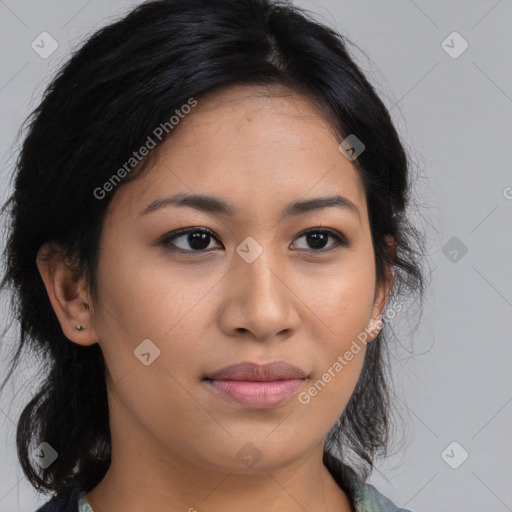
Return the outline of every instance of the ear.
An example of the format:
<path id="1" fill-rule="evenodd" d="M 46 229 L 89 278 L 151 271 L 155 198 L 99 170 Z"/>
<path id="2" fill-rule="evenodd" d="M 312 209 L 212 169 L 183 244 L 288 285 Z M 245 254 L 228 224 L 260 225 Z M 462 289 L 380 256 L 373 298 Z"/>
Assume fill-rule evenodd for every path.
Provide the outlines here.
<path id="1" fill-rule="evenodd" d="M 58 319 L 64 334 L 69 340 L 84 346 L 91 345 L 98 341 L 93 325 L 93 315 L 92 302 L 86 290 L 85 278 L 77 275 L 77 272 L 66 259 L 61 248 L 54 243 L 47 243 L 40 248 L 37 255 L 36 262 L 54 311 Z M 77 326 L 82 326 L 83 330 L 78 330 Z"/>
<path id="2" fill-rule="evenodd" d="M 394 280 L 394 272 L 393 267 L 390 263 L 386 263 L 384 280 L 376 285 L 375 297 L 372 312 L 370 317 L 368 330 L 369 332 L 368 342 L 374 340 L 378 335 L 383 326 L 382 317 L 384 310 L 389 298 L 390 292 L 392 288 Z M 388 245 L 388 253 L 392 256 L 392 260 L 394 260 L 396 255 L 396 243 L 391 235 L 385 235 L 386 242 Z"/>

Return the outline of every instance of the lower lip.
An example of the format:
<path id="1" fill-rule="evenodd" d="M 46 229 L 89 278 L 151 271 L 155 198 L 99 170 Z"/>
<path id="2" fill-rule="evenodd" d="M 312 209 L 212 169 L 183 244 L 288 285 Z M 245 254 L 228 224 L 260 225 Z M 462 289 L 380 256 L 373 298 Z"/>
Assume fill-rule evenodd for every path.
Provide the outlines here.
<path id="1" fill-rule="evenodd" d="M 206 381 L 208 385 L 223 396 L 241 405 L 253 408 L 269 408 L 277 406 L 288 400 L 304 383 L 305 379 L 286 379 L 288 380 L 262 381 L 213 380 Z"/>

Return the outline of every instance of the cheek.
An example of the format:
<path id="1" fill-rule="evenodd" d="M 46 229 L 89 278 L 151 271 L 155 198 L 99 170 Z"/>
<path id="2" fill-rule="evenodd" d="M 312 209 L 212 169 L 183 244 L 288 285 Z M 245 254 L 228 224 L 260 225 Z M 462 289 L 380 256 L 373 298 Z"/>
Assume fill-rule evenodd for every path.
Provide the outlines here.
<path id="1" fill-rule="evenodd" d="M 307 297 L 307 304 L 318 320 L 312 320 L 315 329 L 312 335 L 316 345 L 319 368 L 305 393 L 301 402 L 316 409 L 320 415 L 331 415 L 334 422 L 350 398 L 359 377 L 364 361 L 366 350 L 366 340 L 369 316 L 372 310 L 375 288 L 374 266 L 372 256 L 363 251 L 348 258 L 333 272 L 316 276 L 316 279 L 305 281 L 304 297 Z"/>
<path id="2" fill-rule="evenodd" d="M 335 347 L 340 348 L 367 327 L 373 305 L 375 290 L 375 270 L 373 260 L 365 251 L 359 251 L 351 254 L 339 264 L 327 271 L 321 270 L 315 275 L 303 278 L 303 285 L 301 292 L 307 305 L 319 318 L 318 326 L 324 329 L 326 335 L 321 338 L 329 345 L 334 344 Z"/>
<path id="3" fill-rule="evenodd" d="M 153 366 L 163 366 L 173 373 L 178 370 L 193 369 L 201 359 L 200 347 L 196 340 L 201 338 L 199 331 L 203 329 L 206 316 L 205 308 L 208 304 L 208 294 L 220 276 L 214 277 L 212 273 L 201 275 L 196 272 L 193 281 L 183 268 L 166 264 L 148 264 L 147 259 L 134 252 L 127 255 L 106 246 L 98 270 L 98 305 L 95 326 L 106 362 L 114 380 L 133 368 L 138 371 L 143 367 L 154 386 L 164 385 L 169 387 L 170 381 L 159 382 L 160 377 L 152 374 Z M 145 368 L 136 354 L 146 344 L 151 352 L 150 358 L 157 354 L 154 364 Z"/>
<path id="4" fill-rule="evenodd" d="M 125 331 L 135 337 L 150 337 L 161 338 L 164 333 L 169 331 L 178 320 L 200 299 L 203 283 L 198 281 L 197 286 L 191 286 L 184 269 L 171 265 L 155 265 L 154 260 L 149 261 L 147 254 L 132 252 L 124 254 L 110 244 L 103 251 L 98 270 L 99 285 L 98 289 L 100 301 L 100 315 L 104 313 L 99 320 L 103 328 Z"/>
<path id="5" fill-rule="evenodd" d="M 358 354 L 353 354 L 350 361 L 343 359 L 343 353 L 329 358 L 329 361 L 318 375 L 310 380 L 307 387 L 298 396 L 298 402 L 303 409 L 303 421 L 310 423 L 309 428 L 327 431 L 335 424 L 345 409 L 352 395 L 358 380 L 364 360 L 365 348 L 361 347 Z"/>
<path id="6" fill-rule="evenodd" d="M 199 313 L 202 298 L 212 286 L 202 282 L 196 287 L 192 286 L 183 271 L 160 268 L 146 263 L 135 254 L 123 255 L 117 251 L 108 252 L 105 246 L 104 258 L 98 270 L 98 315 L 95 323 L 109 376 L 109 392 L 112 397 L 114 412 L 131 411 L 149 430 L 161 424 L 163 439 L 167 434 L 172 439 L 174 424 L 169 424 L 169 410 L 177 417 L 186 417 L 188 425 L 201 424 L 205 419 L 205 412 L 187 391 L 190 384 L 187 379 L 194 380 L 201 357 L 200 347 L 193 340 L 199 338 L 196 330 L 201 328 Z M 144 353 L 149 353 L 145 360 L 151 364 L 144 364 Z"/>
<path id="7" fill-rule="evenodd" d="M 312 337 L 315 341 L 317 363 L 317 370 L 312 376 L 309 385 L 299 397 L 299 402 L 308 409 L 310 415 L 317 418 L 317 422 L 332 425 L 343 411 L 351 397 L 361 372 L 366 352 L 365 336 L 374 293 L 374 281 L 354 272 L 345 278 L 327 280 L 322 294 L 318 288 L 313 287 L 307 296 L 315 315 L 322 321 L 313 321 L 315 326 Z"/>

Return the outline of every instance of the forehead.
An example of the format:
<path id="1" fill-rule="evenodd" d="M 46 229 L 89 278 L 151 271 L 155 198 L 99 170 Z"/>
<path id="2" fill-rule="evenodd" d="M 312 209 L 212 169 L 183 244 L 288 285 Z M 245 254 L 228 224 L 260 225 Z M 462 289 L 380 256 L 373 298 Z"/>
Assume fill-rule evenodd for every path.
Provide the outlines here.
<path id="1" fill-rule="evenodd" d="M 148 203 L 166 194 L 181 192 L 222 196 L 241 211 L 250 207 L 257 213 L 268 212 L 269 208 L 296 200 L 336 194 L 340 194 L 359 206 L 360 211 L 366 209 L 364 187 L 358 171 L 339 149 L 340 138 L 326 119 L 321 109 L 312 99 L 280 86 L 233 86 L 198 98 L 198 105 L 175 126 L 171 135 L 158 147 L 149 168 L 139 177 L 119 190 L 114 198 L 119 204 L 130 188 L 137 188 L 137 194 L 130 194 L 132 206 L 140 212 Z"/>
<path id="2" fill-rule="evenodd" d="M 202 96 L 192 114 L 181 121 L 181 128 L 177 130 L 169 140 L 169 144 L 173 145 L 173 139 L 179 139 L 175 142 L 198 144 L 197 136 L 208 135 L 208 141 L 229 137 L 233 144 L 243 137 L 246 144 L 259 145 L 270 150 L 281 142 L 283 150 L 298 144 L 303 145 L 303 138 L 319 140 L 329 137 L 335 141 L 338 136 L 332 127 L 326 120 L 320 107 L 312 97 L 305 96 L 281 85 L 236 85 Z M 247 140 L 250 135 L 251 141 Z"/>

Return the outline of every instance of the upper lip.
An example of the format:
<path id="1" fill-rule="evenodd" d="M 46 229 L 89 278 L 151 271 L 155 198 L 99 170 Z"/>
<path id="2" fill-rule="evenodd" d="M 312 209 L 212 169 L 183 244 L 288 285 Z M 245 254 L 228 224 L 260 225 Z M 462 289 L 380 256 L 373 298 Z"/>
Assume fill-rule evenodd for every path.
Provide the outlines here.
<path id="1" fill-rule="evenodd" d="M 212 380 L 234 380 L 257 381 L 267 381 L 291 379 L 305 379 L 306 375 L 301 369 L 284 361 L 278 361 L 264 364 L 249 362 L 244 362 L 224 367 L 207 375 L 207 379 Z"/>

